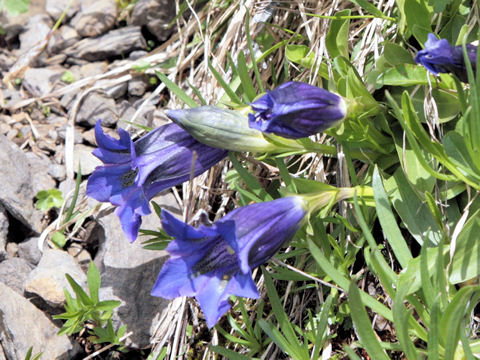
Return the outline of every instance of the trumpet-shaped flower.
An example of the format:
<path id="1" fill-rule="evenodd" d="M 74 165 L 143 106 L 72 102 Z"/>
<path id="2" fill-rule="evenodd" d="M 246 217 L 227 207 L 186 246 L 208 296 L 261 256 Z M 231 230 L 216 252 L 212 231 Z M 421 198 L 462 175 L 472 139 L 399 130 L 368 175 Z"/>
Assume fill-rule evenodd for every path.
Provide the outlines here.
<path id="1" fill-rule="evenodd" d="M 467 82 L 468 80 L 462 46 L 451 46 L 446 39 L 438 39 L 434 34 L 430 33 L 426 42 L 425 43 L 425 49 L 418 52 L 415 58 L 416 62 L 421 64 L 428 70 L 434 74 L 438 75 L 440 73 L 453 73 L 462 81 Z M 470 44 L 466 44 L 467 55 L 474 71 L 476 70 L 477 46 Z"/>
<path id="2" fill-rule="evenodd" d="M 95 133 L 98 146 L 93 153 L 105 164 L 96 168 L 89 178 L 87 186 L 87 195 L 99 201 L 110 202 L 117 207 L 115 212 L 120 219 L 122 228 L 128 239 L 132 242 L 136 239 L 141 222 L 141 216 L 150 214 L 149 202 L 155 195 L 164 190 L 189 180 L 193 168 L 193 176 L 198 176 L 221 160 L 227 155 L 226 151 L 210 147 L 198 142 L 176 124 L 167 124 L 152 131 L 134 142 L 126 131 L 119 129 L 119 140 L 104 133 L 99 122 L 95 125 Z"/>
<path id="3" fill-rule="evenodd" d="M 271 133 L 288 138 L 300 138 L 309 136 L 325 130 L 335 125 L 339 122 L 346 116 L 347 108 L 346 104 L 343 98 L 326 90 L 305 83 L 297 82 L 287 82 L 270 91 L 251 104 L 254 113 L 249 113 L 249 124 L 251 128 L 259 130 L 266 133 Z"/>
<path id="4" fill-rule="evenodd" d="M 152 290 L 152 295 L 170 299 L 181 296 L 194 296 L 199 303 L 209 327 L 213 327 L 221 316 L 231 307 L 228 301 L 230 295 L 253 298 L 258 298 L 259 294 L 251 274 L 252 269 L 267 261 L 287 242 L 292 238 L 301 225 L 306 213 L 304 200 L 300 197 L 287 197 L 272 201 L 244 206 L 231 212 L 211 226 L 193 227 L 178 220 L 165 210 L 161 214 L 163 229 L 171 236 L 175 238 L 167 247 L 170 257 L 164 265 Z"/>

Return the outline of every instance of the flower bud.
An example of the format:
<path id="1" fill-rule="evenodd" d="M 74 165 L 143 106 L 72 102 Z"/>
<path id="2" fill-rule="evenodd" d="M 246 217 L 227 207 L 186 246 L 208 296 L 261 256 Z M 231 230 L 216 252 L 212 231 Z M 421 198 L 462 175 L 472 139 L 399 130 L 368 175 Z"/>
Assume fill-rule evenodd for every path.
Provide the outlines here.
<path id="1" fill-rule="evenodd" d="M 425 49 L 418 52 L 415 58 L 416 62 L 424 66 L 427 70 L 436 75 L 440 73 L 453 73 L 462 81 L 467 83 L 468 79 L 463 51 L 462 46 L 451 46 L 446 39 L 439 39 L 432 33 L 430 33 L 426 42 L 425 43 Z M 476 69 L 477 46 L 470 44 L 466 44 L 467 55 L 475 73 Z"/>
<path id="2" fill-rule="evenodd" d="M 326 90 L 305 83 L 297 82 L 287 82 L 269 92 L 251 104 L 254 113 L 249 113 L 249 124 L 251 128 L 267 133 L 272 133 L 283 137 L 296 139 L 310 136 L 325 130 L 337 124 L 346 116 L 347 110 L 347 106 L 343 98 Z"/>
<path id="3" fill-rule="evenodd" d="M 235 151 L 266 152 L 274 151 L 276 146 L 265 139 L 261 131 L 251 129 L 248 125 L 248 119 L 239 112 L 220 108 L 212 106 L 203 106 L 190 109 L 174 110 L 167 110 L 166 115 L 173 121 L 184 129 L 199 142 L 214 147 Z"/>

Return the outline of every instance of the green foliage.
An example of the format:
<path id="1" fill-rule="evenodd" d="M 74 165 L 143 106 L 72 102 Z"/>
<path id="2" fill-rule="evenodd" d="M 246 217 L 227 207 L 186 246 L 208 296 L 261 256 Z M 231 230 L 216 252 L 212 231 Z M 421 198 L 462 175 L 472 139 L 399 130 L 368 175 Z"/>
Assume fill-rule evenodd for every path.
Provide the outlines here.
<path id="1" fill-rule="evenodd" d="M 36 208 L 40 210 L 47 211 L 54 207 L 60 208 L 63 204 L 64 200 L 63 195 L 61 191 L 57 189 L 51 189 L 47 190 L 42 190 L 38 192 L 36 196 L 37 200 L 35 204 Z"/>
<path id="2" fill-rule="evenodd" d="M 25 360 L 40 360 L 42 356 L 43 353 L 39 353 L 35 355 L 33 355 L 33 347 L 30 347 L 24 359 Z"/>
<path id="3" fill-rule="evenodd" d="M 311 214 L 306 224 L 289 245 L 288 251 L 281 251 L 262 271 L 262 298 L 255 301 L 235 297 L 232 310 L 216 328 L 224 341 L 224 346 L 209 346 L 210 350 L 229 359 L 262 358 L 274 347 L 291 359 L 344 358 L 358 359 L 367 356 L 373 359 L 472 359 L 480 356 L 480 346 L 476 306 L 479 302 L 480 250 L 478 239 L 480 228 L 480 78 L 467 63 L 469 85 L 463 84 L 451 74 L 432 75 L 414 61 L 415 52 L 420 50 L 432 29 L 457 46 L 478 38 L 478 25 L 471 23 L 472 3 L 464 0 L 397 0 L 388 17 L 372 1 L 350 0 L 351 5 L 332 16 L 303 15 L 330 20 L 325 43 L 328 55 L 317 65 L 318 43 L 310 43 L 305 33 L 270 23 L 257 38 L 262 53 L 254 55 L 252 38 L 247 38 L 248 51 L 230 57 L 224 71 L 209 63 L 210 72 L 225 92 L 218 104 L 246 113 L 248 104 L 268 89 L 290 80 L 308 81 L 344 96 L 354 110 L 341 125 L 327 131 L 322 144 L 306 138 L 298 141 L 299 149 L 278 154 L 254 154 L 255 158 L 230 154 L 231 167 L 225 177 L 229 190 L 235 191 L 235 205 L 266 201 L 291 194 L 326 193 L 344 180 L 356 189 L 373 188 L 373 197 L 360 193 L 339 205 L 333 202 Z M 357 29 L 365 24 L 353 20 L 369 18 L 384 19 L 383 42 L 376 47 L 379 53 L 365 55 L 358 61 L 359 43 L 372 41 L 370 37 Z M 198 102 L 163 75 L 158 75 L 171 92 L 188 106 L 193 107 L 204 101 L 199 91 L 192 87 Z M 151 248 L 164 249 L 171 239 L 163 231 L 151 232 Z M 280 56 L 284 62 L 272 70 L 268 79 L 259 70 L 260 64 L 270 66 L 269 58 Z M 310 167 L 317 160 L 323 163 L 316 174 Z M 264 179 L 263 165 L 275 174 Z M 333 342 L 338 345 L 333 353 L 326 352 Z M 380 331 L 379 318 L 388 326 Z M 232 75 L 230 82 L 223 75 L 229 70 Z M 337 333 L 348 334 L 345 339 L 338 339 Z M 320 161 L 312 152 L 323 155 Z M 292 12 L 289 19 L 298 20 Z"/>
<path id="4" fill-rule="evenodd" d="M 68 84 L 75 82 L 75 77 L 72 72 L 67 70 L 62 74 L 61 79 L 62 81 Z"/>
<path id="5" fill-rule="evenodd" d="M 121 345 L 120 340 L 126 331 L 126 327 L 122 326 L 116 333 L 113 328 L 113 324 L 111 319 L 114 309 L 121 305 L 120 301 L 112 300 L 99 301 L 99 290 L 101 286 L 101 282 L 100 273 L 92 261 L 88 267 L 87 278 L 88 293 L 68 274 L 65 275 L 76 297 L 73 297 L 66 289 L 64 290 L 66 301 L 65 312 L 61 314 L 52 316 L 56 319 L 66 320 L 58 334 L 60 335 L 64 334 L 71 335 L 80 332 L 87 324 L 91 325 L 89 332 L 91 341 L 95 343 L 109 343 L 117 345 Z M 119 349 L 122 350 L 122 345 Z"/>
<path id="6" fill-rule="evenodd" d="M 140 229 L 140 235 L 149 237 L 148 239 L 142 242 L 143 247 L 148 250 L 164 250 L 172 239 L 163 229 L 158 229 L 158 231 Z M 157 216 L 160 218 L 161 210 L 160 206 L 154 201 L 151 201 L 151 203 Z"/>
<path id="7" fill-rule="evenodd" d="M 10 15 L 14 16 L 27 12 L 29 7 L 30 1 L 31 0 L 1 0 L 0 3 L 0 10 L 1 12 L 4 8 Z"/>

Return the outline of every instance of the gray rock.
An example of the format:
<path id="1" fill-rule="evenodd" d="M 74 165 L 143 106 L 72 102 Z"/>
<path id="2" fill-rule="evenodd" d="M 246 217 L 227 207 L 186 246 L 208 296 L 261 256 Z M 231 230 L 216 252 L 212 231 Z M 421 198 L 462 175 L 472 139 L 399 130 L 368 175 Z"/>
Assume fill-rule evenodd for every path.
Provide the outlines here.
<path id="1" fill-rule="evenodd" d="M 32 347 L 34 355 L 42 351 L 42 359 L 52 359 L 63 360 L 72 359 L 78 351 L 78 346 L 73 346 L 66 335 L 58 336 L 57 334 L 59 330 L 44 314 L 31 303 L 16 292 L 0 282 L 0 341 L 6 358 L 10 360 L 23 360 L 30 347 Z"/>
<path id="2" fill-rule="evenodd" d="M 63 25 L 58 31 L 54 32 L 52 39 L 49 43 L 47 49 L 50 54 L 57 54 L 68 47 L 73 45 L 81 39 L 77 32 L 73 27 L 67 25 Z"/>
<path id="3" fill-rule="evenodd" d="M 129 58 L 131 60 L 137 60 L 149 54 L 148 53 L 148 52 L 144 50 L 138 50 L 130 53 Z"/>
<path id="4" fill-rule="evenodd" d="M 55 20 L 58 20 L 61 15 L 64 11 L 69 3 L 71 3 L 66 13 L 66 20 L 70 19 L 80 8 L 80 4 L 78 1 L 62 0 L 46 0 L 45 9 L 48 14 Z"/>
<path id="5" fill-rule="evenodd" d="M 58 81 L 61 77 L 65 69 L 58 67 L 53 68 L 30 68 L 25 72 L 24 77 L 22 81 L 22 85 L 32 94 L 37 97 L 43 96 L 49 94 L 52 90 L 54 86 L 54 82 Z"/>
<path id="6" fill-rule="evenodd" d="M 111 57 L 116 57 L 120 56 L 127 57 L 130 52 L 137 50 L 146 49 L 146 44 L 140 29 L 140 27 L 126 27 L 113 30 L 102 36 L 94 39 L 87 38 L 80 41 L 70 48 L 65 50 L 68 56 L 87 60 L 91 61 L 100 60 Z"/>
<path id="7" fill-rule="evenodd" d="M 88 269 L 89 265 L 92 260 L 92 258 L 90 254 L 82 245 L 83 244 L 73 243 L 67 250 L 70 255 L 74 258 L 85 272 L 89 270 Z"/>
<path id="8" fill-rule="evenodd" d="M 56 187 L 56 182 L 52 178 L 47 172 L 48 169 L 51 164 L 51 162 L 48 157 L 44 156 L 42 157 L 32 152 L 27 152 L 26 156 L 29 162 L 30 167 L 32 174 L 36 174 L 32 178 L 32 184 L 35 194 L 42 190 L 48 190 Z"/>
<path id="9" fill-rule="evenodd" d="M 129 95 L 139 97 L 144 95 L 147 89 L 148 85 L 148 83 L 146 79 L 142 77 L 135 77 L 129 81 L 128 84 L 128 91 Z"/>
<path id="10" fill-rule="evenodd" d="M 122 83 L 115 85 L 105 89 L 106 94 L 111 97 L 115 99 L 118 99 L 124 96 L 127 92 L 128 86 L 127 82 L 122 82 Z"/>
<path id="11" fill-rule="evenodd" d="M 130 21 L 131 25 L 146 26 L 150 33 L 151 33 L 160 41 L 164 41 L 169 37 L 173 30 L 173 27 L 167 28 L 168 24 L 172 21 L 175 15 L 175 2 L 168 0 L 139 0 L 135 5 Z"/>
<path id="12" fill-rule="evenodd" d="M 74 168 L 76 172 L 80 163 L 82 175 L 89 175 L 94 171 L 96 167 L 102 165 L 102 162 L 96 157 L 91 152 L 96 148 L 81 144 L 79 144 L 74 146 Z"/>
<path id="13" fill-rule="evenodd" d="M 20 43 L 20 53 L 23 54 L 25 53 L 38 43 L 44 40 L 50 31 L 53 25 L 53 22 L 47 14 L 38 14 L 31 17 L 28 21 L 25 26 L 25 31 L 19 35 Z"/>
<path id="14" fill-rule="evenodd" d="M 32 171 L 29 165 L 29 160 L 23 151 L 4 136 L 0 134 L 0 162 L 2 166 L 0 173 L 0 202 L 12 216 L 34 231 L 40 233 L 42 229 L 41 222 L 42 214 L 34 208 L 33 200 L 36 193 L 32 184 L 33 180 Z"/>
<path id="15" fill-rule="evenodd" d="M 94 76 L 105 73 L 108 68 L 108 63 L 105 61 L 99 61 L 95 62 L 91 62 L 81 66 L 76 65 L 71 67 L 69 70 L 71 71 L 76 79 L 81 79 Z"/>
<path id="16" fill-rule="evenodd" d="M 4 207 L 0 204 L 0 261 L 3 261 L 6 257 L 7 255 L 6 248 L 8 233 L 8 229 L 9 225 L 7 213 Z"/>
<path id="17" fill-rule="evenodd" d="M 66 131 L 66 125 L 62 125 L 57 131 L 58 137 L 61 141 L 65 141 Z M 83 138 L 81 134 L 78 130 L 79 129 L 74 129 L 74 144 L 80 144 L 83 142 Z"/>
<path id="18" fill-rule="evenodd" d="M 97 219 L 104 230 L 100 237 L 101 244 L 99 251 L 96 256 L 95 261 L 101 272 L 102 280 L 102 287 L 100 293 L 102 299 L 119 299 L 123 304 L 116 309 L 113 318 L 116 326 L 127 325 L 127 331 L 133 332 L 129 346 L 142 348 L 148 345 L 155 323 L 154 319 L 158 317 L 169 301 L 149 295 L 162 265 L 166 258 L 166 252 L 144 250 L 140 244 L 141 239 L 134 243 L 129 243 L 122 232 L 118 216 L 111 212 Z M 168 193 L 155 200 L 170 209 L 179 212 L 172 194 Z M 160 224 L 157 216 L 153 214 L 143 218 L 142 228 L 157 229 Z"/>
<path id="19" fill-rule="evenodd" d="M 42 256 L 42 253 L 38 247 L 38 237 L 33 237 L 21 242 L 18 246 L 18 256 L 33 265 L 37 265 L 39 263 Z"/>
<path id="20" fill-rule="evenodd" d="M 17 257 L 18 251 L 18 244 L 15 242 L 7 242 L 6 248 L 7 258 L 7 259 L 11 259 L 12 258 Z"/>
<path id="21" fill-rule="evenodd" d="M 82 131 L 82 135 L 83 141 L 91 145 L 96 146 L 96 142 L 95 131 L 94 127 L 83 132 Z"/>
<path id="22" fill-rule="evenodd" d="M 65 166 L 59 164 L 55 164 L 51 163 L 48 168 L 48 174 L 56 180 L 59 181 L 63 181 L 66 177 L 66 171 Z"/>
<path id="23" fill-rule="evenodd" d="M 72 19 L 71 23 L 75 28 L 80 36 L 85 37 L 95 37 L 102 34 L 114 27 L 117 10 L 115 0 L 82 0 L 80 12 Z"/>
<path id="24" fill-rule="evenodd" d="M 119 111 L 120 115 L 120 119 L 126 121 L 119 121 L 117 125 L 119 127 L 126 129 L 130 122 L 134 120 L 133 118 L 136 112 L 135 107 L 126 100 L 124 100 L 119 103 L 117 107 Z M 149 108 L 147 105 L 147 109 L 144 109 L 137 117 L 134 122 L 137 124 L 151 127 L 152 124 L 145 118 L 144 113 Z"/>
<path id="25" fill-rule="evenodd" d="M 105 94 L 98 92 L 90 92 L 83 100 L 79 108 L 75 121 L 78 124 L 82 124 L 91 127 L 95 126 L 96 122 L 101 119 L 103 126 L 111 127 L 116 124 L 118 117 L 114 100 Z"/>
<path id="26" fill-rule="evenodd" d="M 17 257 L 0 262 L 0 282 L 8 286 L 15 291 L 21 295 L 23 295 L 25 288 L 25 282 L 29 273 L 32 271 L 31 265 L 24 259 Z"/>
<path id="27" fill-rule="evenodd" d="M 39 298 L 38 304 L 41 308 L 45 304 L 53 308 L 62 307 L 65 301 L 64 288 L 70 288 L 65 276 L 66 272 L 84 289 L 86 285 L 86 276 L 75 260 L 67 252 L 60 250 L 46 249 L 38 265 L 29 275 L 26 281 L 25 292 L 29 295 L 33 295 L 38 297 L 31 300 L 35 301 Z"/>

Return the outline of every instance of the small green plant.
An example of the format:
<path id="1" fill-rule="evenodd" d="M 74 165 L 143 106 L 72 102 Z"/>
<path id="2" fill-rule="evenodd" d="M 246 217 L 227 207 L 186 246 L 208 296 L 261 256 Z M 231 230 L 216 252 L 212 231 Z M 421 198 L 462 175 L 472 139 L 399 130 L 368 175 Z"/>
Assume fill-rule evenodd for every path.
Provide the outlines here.
<path id="1" fill-rule="evenodd" d="M 10 15 L 14 16 L 27 12 L 30 2 L 30 0 L 0 0 L 0 10 L 1 12 L 4 8 Z"/>
<path id="2" fill-rule="evenodd" d="M 66 320 L 58 335 L 66 334 L 70 335 L 78 333 L 88 325 L 90 335 L 89 340 L 94 343 L 110 343 L 120 346 L 119 351 L 124 350 L 120 340 L 126 331 L 126 325 L 122 326 L 117 332 L 114 331 L 113 324 L 111 319 L 114 309 L 120 305 L 120 301 L 112 300 L 99 301 L 99 291 L 101 284 L 101 279 L 99 271 L 93 262 L 91 262 L 88 269 L 87 276 L 87 283 L 89 295 L 69 274 L 65 275 L 76 296 L 76 299 L 64 288 L 66 303 L 65 308 L 66 312 L 58 315 L 54 315 L 53 318 Z"/>
<path id="3" fill-rule="evenodd" d="M 75 77 L 72 72 L 67 70 L 62 74 L 61 79 L 62 81 L 68 84 L 75 82 Z"/>
<path id="4" fill-rule="evenodd" d="M 39 353 L 35 355 L 31 355 L 33 354 L 33 347 L 30 347 L 26 355 L 24 360 L 37 360 L 41 359 L 41 357 L 43 353 Z"/>
<path id="5" fill-rule="evenodd" d="M 43 190 L 39 191 L 36 196 L 37 200 L 35 204 L 36 208 L 40 210 L 47 211 L 54 207 L 60 208 L 63 204 L 64 200 L 62 192 L 60 190 L 53 188 L 55 189 Z"/>
<path id="6" fill-rule="evenodd" d="M 42 106 L 42 112 L 45 117 L 49 117 L 51 113 L 51 108 L 48 106 Z"/>

